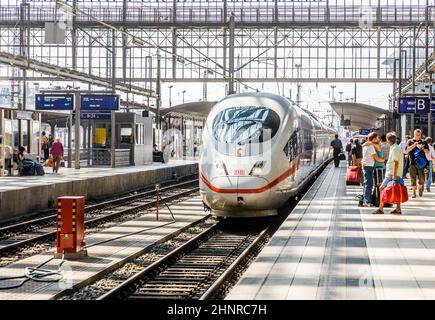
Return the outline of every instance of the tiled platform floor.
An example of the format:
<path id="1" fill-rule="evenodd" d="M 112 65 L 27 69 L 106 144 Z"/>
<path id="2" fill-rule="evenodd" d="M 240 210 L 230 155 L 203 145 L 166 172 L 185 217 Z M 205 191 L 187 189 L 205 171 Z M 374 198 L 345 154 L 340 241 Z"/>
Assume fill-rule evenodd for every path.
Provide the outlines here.
<path id="1" fill-rule="evenodd" d="M 226 299 L 423 299 L 435 299 L 435 187 L 432 193 L 425 193 L 422 198 L 412 199 L 403 205 L 401 216 L 389 214 L 390 208 L 385 208 L 386 215 L 372 215 L 373 208 L 358 208 L 355 195 L 362 192 L 360 187 L 345 185 L 346 168 L 343 164 L 340 168 L 328 167 L 319 178 L 229 294 Z"/>
<path id="2" fill-rule="evenodd" d="M 151 213 L 134 220 L 126 222 L 120 225 L 89 236 L 85 239 L 88 245 L 105 240 L 114 238 L 144 229 L 160 226 L 163 227 L 145 231 L 143 233 L 88 248 L 88 257 L 78 261 L 68 261 L 64 264 L 65 276 L 60 283 L 46 283 L 30 281 L 26 283 L 20 288 L 7 290 L 0 290 L 0 300 L 43 300 L 50 299 L 64 290 L 85 280 L 106 268 L 115 264 L 124 258 L 138 252 L 145 247 L 193 222 L 202 219 L 205 215 L 200 197 L 195 196 L 188 200 L 171 206 L 176 222 L 172 224 L 167 224 L 172 220 L 167 209 L 160 210 L 160 220 L 155 222 L 155 215 Z M 53 256 L 54 249 L 50 252 L 33 256 L 0 269 L 0 277 L 19 276 L 23 274 L 26 267 L 34 267 L 47 260 Z M 43 267 L 54 271 L 61 260 L 57 259 Z M 8 286 L 16 284 L 19 280 L 0 281 L 0 286 Z"/>

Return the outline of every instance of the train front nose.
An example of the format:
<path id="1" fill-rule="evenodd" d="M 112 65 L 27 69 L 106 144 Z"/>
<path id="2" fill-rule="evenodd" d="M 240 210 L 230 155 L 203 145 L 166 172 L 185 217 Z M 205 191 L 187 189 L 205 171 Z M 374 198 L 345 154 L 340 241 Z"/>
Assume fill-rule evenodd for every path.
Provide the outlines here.
<path id="1" fill-rule="evenodd" d="M 270 197 L 270 191 L 266 187 L 268 183 L 266 179 L 259 177 L 246 177 L 229 176 L 225 177 L 217 177 L 212 179 L 208 184 L 205 189 L 201 188 L 205 203 L 215 212 L 227 212 L 245 210 L 257 210 L 267 207 L 267 202 Z"/>

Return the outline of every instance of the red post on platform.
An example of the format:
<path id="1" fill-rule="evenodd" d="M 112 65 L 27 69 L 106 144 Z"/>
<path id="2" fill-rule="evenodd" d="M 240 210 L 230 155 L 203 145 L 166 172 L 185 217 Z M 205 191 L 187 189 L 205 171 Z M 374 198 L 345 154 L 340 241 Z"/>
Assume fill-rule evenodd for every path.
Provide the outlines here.
<path id="1" fill-rule="evenodd" d="M 57 252 L 56 256 L 60 256 L 64 253 L 66 258 L 71 258 L 80 257 L 86 255 L 84 248 L 85 244 L 84 239 L 84 219 L 85 201 L 83 196 L 66 196 L 62 197 L 59 197 L 57 203 L 57 236 L 56 240 Z"/>

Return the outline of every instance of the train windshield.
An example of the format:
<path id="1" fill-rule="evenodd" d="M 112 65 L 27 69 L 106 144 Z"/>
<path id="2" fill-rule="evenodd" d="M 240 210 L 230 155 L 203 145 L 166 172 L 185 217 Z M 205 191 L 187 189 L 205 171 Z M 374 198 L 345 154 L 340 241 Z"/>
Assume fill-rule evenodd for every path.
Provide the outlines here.
<path id="1" fill-rule="evenodd" d="M 216 117 L 213 123 L 213 135 L 218 142 L 225 143 L 234 143 L 240 145 L 255 143 L 261 143 L 274 137 L 278 130 L 280 125 L 280 119 L 278 114 L 274 111 L 265 107 L 233 107 L 221 111 Z"/>

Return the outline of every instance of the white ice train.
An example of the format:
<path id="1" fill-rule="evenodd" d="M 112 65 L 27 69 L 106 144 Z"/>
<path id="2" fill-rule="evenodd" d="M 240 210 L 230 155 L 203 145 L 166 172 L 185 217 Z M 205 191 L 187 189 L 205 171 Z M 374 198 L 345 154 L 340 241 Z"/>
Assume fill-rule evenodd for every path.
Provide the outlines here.
<path id="1" fill-rule="evenodd" d="M 315 116 L 293 105 L 286 99 L 278 95 L 263 93 L 244 93 L 227 96 L 213 108 L 208 117 L 203 135 L 203 150 L 199 164 L 200 172 L 200 191 L 205 206 L 211 209 L 212 214 L 222 217 L 256 217 L 276 215 L 278 209 L 292 196 L 296 195 L 300 190 L 321 168 L 332 156 L 330 141 L 334 138 L 335 131 L 319 122 Z"/>

